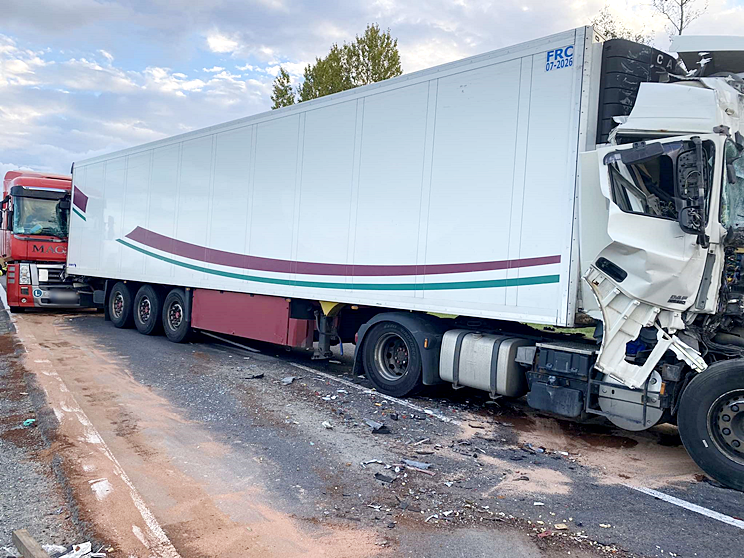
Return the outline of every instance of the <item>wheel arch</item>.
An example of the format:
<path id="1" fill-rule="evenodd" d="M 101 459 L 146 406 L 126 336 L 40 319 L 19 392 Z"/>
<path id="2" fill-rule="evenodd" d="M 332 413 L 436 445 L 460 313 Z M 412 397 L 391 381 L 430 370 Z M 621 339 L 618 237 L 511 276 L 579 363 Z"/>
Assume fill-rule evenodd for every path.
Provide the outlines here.
<path id="1" fill-rule="evenodd" d="M 353 369 L 353 376 L 361 375 L 363 371 L 363 355 L 367 332 L 377 324 L 385 322 L 397 323 L 408 330 L 416 341 L 421 355 L 422 365 L 422 380 L 424 385 L 431 385 L 442 383 L 439 377 L 439 360 L 441 341 L 446 328 L 439 318 L 430 315 L 407 312 L 383 312 L 374 316 L 360 327 L 357 333 L 357 339 Z"/>

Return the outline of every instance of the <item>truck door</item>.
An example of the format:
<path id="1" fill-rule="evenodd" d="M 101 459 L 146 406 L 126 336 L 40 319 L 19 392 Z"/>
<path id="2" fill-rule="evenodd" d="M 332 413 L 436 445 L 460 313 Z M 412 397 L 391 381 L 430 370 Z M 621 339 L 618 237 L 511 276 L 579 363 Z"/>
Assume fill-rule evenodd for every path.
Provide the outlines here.
<path id="1" fill-rule="evenodd" d="M 713 204 L 717 213 L 718 203 L 713 191 L 720 192 L 720 161 L 724 137 L 717 135 L 691 136 L 600 148 L 597 152 L 601 191 L 609 201 L 608 234 L 612 242 L 599 253 L 585 276 L 596 296 L 602 311 L 604 327 L 603 347 L 596 367 L 629 387 L 641 387 L 660 358 L 669 349 L 684 353 L 683 359 L 695 367 L 706 367 L 697 353 L 673 335 L 685 327 L 680 314 L 695 304 L 706 304 L 716 262 L 721 265 L 723 256 L 718 244 L 718 220 L 709 218 Z M 658 337 L 654 358 L 649 358 L 644 366 L 634 366 L 625 361 L 627 343 L 637 339 L 642 328 L 650 328 Z"/>

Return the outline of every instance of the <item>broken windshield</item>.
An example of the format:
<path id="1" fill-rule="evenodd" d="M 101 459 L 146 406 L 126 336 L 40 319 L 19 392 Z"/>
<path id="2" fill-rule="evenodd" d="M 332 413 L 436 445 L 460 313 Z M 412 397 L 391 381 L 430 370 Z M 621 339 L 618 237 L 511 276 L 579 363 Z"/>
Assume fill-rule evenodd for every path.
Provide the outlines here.
<path id="1" fill-rule="evenodd" d="M 15 197 L 13 231 L 18 234 L 41 235 L 49 235 L 64 238 L 68 237 L 68 226 L 67 211 L 60 208 L 58 200 L 27 197 Z"/>
<path id="2" fill-rule="evenodd" d="M 724 176 L 721 209 L 721 223 L 728 231 L 726 242 L 729 246 L 733 243 L 740 244 L 744 238 L 744 159 L 739 149 L 733 141 L 727 140 L 725 148 L 726 163 L 733 172 L 728 177 Z"/>
<path id="3" fill-rule="evenodd" d="M 695 149 L 691 142 L 683 141 L 666 143 L 659 146 L 640 144 L 639 151 L 646 150 L 634 161 L 634 151 L 610 153 L 605 160 L 609 170 L 612 198 L 613 202 L 624 212 L 644 215 L 673 220 L 677 220 L 680 212 L 688 203 L 700 182 L 700 172 L 696 164 Z M 703 185 L 710 184 L 713 168 L 713 146 L 711 142 L 704 142 L 702 151 L 703 155 Z M 649 155 L 651 147 L 654 153 Z M 623 163 L 624 157 L 629 162 Z"/>

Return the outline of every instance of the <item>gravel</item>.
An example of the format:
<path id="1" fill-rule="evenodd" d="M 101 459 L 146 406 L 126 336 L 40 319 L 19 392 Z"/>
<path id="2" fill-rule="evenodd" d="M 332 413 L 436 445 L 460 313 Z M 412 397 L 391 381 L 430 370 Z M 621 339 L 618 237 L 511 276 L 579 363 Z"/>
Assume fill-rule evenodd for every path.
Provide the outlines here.
<path id="1" fill-rule="evenodd" d="M 54 471 L 53 462 L 44 459 L 41 454 L 48 446 L 48 436 L 53 433 L 54 425 L 45 412 L 37 410 L 37 404 L 43 404 L 43 394 L 37 392 L 31 378 L 25 374 L 20 362 L 20 351 L 14 344 L 13 326 L 6 311 L 0 307 L 0 558 L 19 556 L 12 542 L 12 531 L 24 528 L 41 544 L 71 544 L 82 540 L 71 519 L 71 513 Z M 22 422 L 27 419 L 37 419 L 33 426 L 23 427 Z"/>

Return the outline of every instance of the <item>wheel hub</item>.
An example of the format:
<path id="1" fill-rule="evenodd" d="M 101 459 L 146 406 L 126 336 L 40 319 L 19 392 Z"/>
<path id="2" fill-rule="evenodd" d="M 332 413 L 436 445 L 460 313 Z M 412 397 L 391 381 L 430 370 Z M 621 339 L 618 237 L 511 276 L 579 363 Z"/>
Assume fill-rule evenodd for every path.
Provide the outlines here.
<path id="1" fill-rule="evenodd" d="M 141 323 L 146 323 L 150 319 L 151 313 L 151 304 L 148 297 L 142 297 L 139 304 L 139 315 Z"/>
<path id="2" fill-rule="evenodd" d="M 181 324 L 183 319 L 183 310 L 181 305 L 177 302 L 173 302 L 170 306 L 168 312 L 168 321 L 170 326 L 173 330 L 177 330 Z"/>
<path id="3" fill-rule="evenodd" d="M 383 378 L 389 381 L 396 381 L 401 379 L 408 371 L 409 356 L 409 349 L 404 339 L 394 333 L 387 333 L 380 338 L 377 342 L 375 350 L 375 362 L 377 369 Z"/>
<path id="4" fill-rule="evenodd" d="M 719 447 L 727 457 L 739 463 L 744 464 L 744 390 L 739 390 L 722 395 L 711 408 L 710 419 L 709 423 L 712 436 Z"/>
<path id="5" fill-rule="evenodd" d="M 116 318 L 120 318 L 123 312 L 124 306 L 124 300 L 122 295 L 120 292 L 116 292 L 114 296 L 112 307 L 113 313 Z"/>

